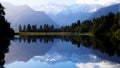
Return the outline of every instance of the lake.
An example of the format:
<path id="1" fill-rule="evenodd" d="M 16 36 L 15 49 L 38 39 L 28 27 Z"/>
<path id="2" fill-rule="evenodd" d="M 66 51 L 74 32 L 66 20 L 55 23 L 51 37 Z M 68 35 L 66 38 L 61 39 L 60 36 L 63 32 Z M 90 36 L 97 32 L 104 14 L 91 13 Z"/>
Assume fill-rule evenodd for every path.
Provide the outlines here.
<path id="1" fill-rule="evenodd" d="M 8 44 L 3 44 L 7 47 L 3 47 L 2 45 L 3 52 L 1 53 L 0 53 L 3 58 L 1 60 L 0 58 L 0 63 L 1 67 L 0 68 L 4 68 L 2 67 L 9 68 L 119 68 L 120 66 L 120 41 L 113 37 L 104 36 L 100 36 L 96 37 L 84 35 L 80 36 L 66 36 L 62 35 L 64 36 L 16 36 L 14 39 L 10 40 L 5 40 Z M 0 43 L 0 44 L 4 45 L 2 44 L 4 43 Z M 4 60 L 5 62 L 2 61 Z M 10 45 L 8 46 L 6 45 Z M 2 66 L 3 64 L 3 67 Z"/>

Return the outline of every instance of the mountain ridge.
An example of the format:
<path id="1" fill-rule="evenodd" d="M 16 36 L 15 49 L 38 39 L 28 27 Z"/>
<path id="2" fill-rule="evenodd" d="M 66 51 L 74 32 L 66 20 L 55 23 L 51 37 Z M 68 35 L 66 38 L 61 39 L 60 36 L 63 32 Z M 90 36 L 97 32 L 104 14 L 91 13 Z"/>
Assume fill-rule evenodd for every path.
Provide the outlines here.
<path id="1" fill-rule="evenodd" d="M 104 7 L 98 10 L 89 17 L 90 21 L 91 20 L 95 18 L 99 18 L 98 17 L 107 15 L 111 12 L 115 14 L 118 12 L 120 12 L 120 3 L 112 5 L 105 7 Z"/>
<path id="2" fill-rule="evenodd" d="M 38 25 L 42 25 L 45 24 L 54 25 L 55 27 L 59 27 L 59 25 L 54 22 L 45 12 L 41 11 L 36 11 L 31 8 L 30 7 L 26 5 L 21 6 L 17 6 L 4 2 L 6 3 L 2 2 L 3 6 L 7 9 L 5 9 L 6 14 L 5 18 L 6 16 L 7 21 L 11 23 L 11 26 L 15 29 L 13 30 L 17 31 L 20 24 L 23 25 L 31 24 L 32 25 L 36 25 L 34 24 Z"/>

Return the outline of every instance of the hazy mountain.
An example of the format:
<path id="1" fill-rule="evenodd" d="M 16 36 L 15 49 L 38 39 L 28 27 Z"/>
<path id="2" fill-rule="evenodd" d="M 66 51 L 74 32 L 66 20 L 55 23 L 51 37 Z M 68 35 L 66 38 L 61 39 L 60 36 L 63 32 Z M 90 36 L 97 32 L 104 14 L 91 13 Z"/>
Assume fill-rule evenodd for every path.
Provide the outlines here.
<path id="1" fill-rule="evenodd" d="M 74 13 L 70 12 L 66 13 L 62 12 L 64 13 L 60 13 L 56 15 L 49 15 L 56 23 L 62 26 L 63 24 L 63 26 L 66 25 L 70 25 L 72 23 L 76 22 L 78 20 L 84 21 L 85 20 L 88 18 L 89 18 L 89 16 L 93 13 L 82 12 Z"/>
<path id="2" fill-rule="evenodd" d="M 114 5 L 108 6 L 100 9 L 96 11 L 96 12 L 91 15 L 89 19 L 91 19 L 99 17 L 103 15 L 109 15 L 107 14 L 111 12 L 115 14 L 119 11 L 120 13 L 120 4 L 116 4 Z"/>
<path id="3" fill-rule="evenodd" d="M 72 23 L 78 21 L 76 20 L 80 20 L 83 21 L 87 19 L 97 10 L 102 7 L 103 7 L 103 6 L 96 4 L 91 5 L 83 4 L 75 4 L 70 6 L 64 7 L 67 9 L 64 9 L 60 12 L 55 14 L 53 13 L 48 14 L 54 21 L 60 25 L 68 25 Z"/>
<path id="4" fill-rule="evenodd" d="M 47 14 L 41 11 L 36 11 L 32 9 L 26 5 L 21 6 L 17 6 L 7 3 L 2 3 L 6 8 L 6 17 L 8 21 L 12 23 L 12 27 L 17 28 L 18 28 L 18 25 L 21 24 L 34 24 L 41 25 L 45 24 L 56 25 L 54 26 L 58 27 L 58 25 L 70 25 L 72 23 L 76 22 L 78 20 L 85 21 L 83 20 L 89 19 L 93 19 L 95 17 L 100 17 L 102 15 L 106 15 L 110 12 L 117 13 L 119 10 L 120 12 L 119 8 L 119 4 L 114 5 L 102 8 L 103 6 L 97 5 L 91 5 L 93 6 L 85 5 L 74 5 L 70 6 L 66 9 L 62 11 L 57 14 L 47 13 Z M 102 9 L 98 9 L 100 8 L 101 8 Z M 95 11 L 97 12 L 94 12 Z"/>
<path id="5" fill-rule="evenodd" d="M 109 6 L 105 7 L 100 5 L 91 5 L 93 6 L 89 5 L 75 5 L 68 7 L 69 8 L 61 12 L 56 15 L 52 14 L 54 15 L 49 14 L 49 15 L 54 21 L 60 25 L 68 25 L 77 21 L 78 20 L 79 20 L 83 21 L 87 19 L 91 19 L 92 20 L 94 18 L 99 17 L 103 15 L 107 15 L 109 12 L 118 13 L 116 12 L 120 11 L 120 4 L 117 4 Z"/>
<path id="6" fill-rule="evenodd" d="M 32 43 L 30 44 L 22 42 L 20 44 L 16 39 L 15 41 L 10 43 L 12 44 L 9 48 L 9 52 L 10 53 L 6 54 L 5 61 L 6 59 L 6 64 L 7 64 L 17 61 L 22 61 L 26 62 L 33 58 L 34 61 L 36 59 L 41 61 L 42 62 L 46 62 L 52 64 L 54 64 L 58 62 L 65 62 L 69 61 L 76 62 L 80 62 L 84 60 L 86 62 L 94 60 L 92 59 L 94 58 L 89 55 L 92 54 L 91 49 L 85 48 L 86 47 L 77 48 L 77 46 L 74 46 L 70 43 L 64 42 L 57 40 L 56 39 L 53 43 L 51 42 L 50 42 L 47 44 L 42 43 L 38 41 L 36 43 Z M 50 61 L 53 59 L 55 59 L 55 61 Z M 38 58 L 34 58 L 37 56 L 39 56 Z"/>
<path id="7" fill-rule="evenodd" d="M 73 44 L 66 42 L 62 41 L 64 42 L 59 41 L 61 42 L 56 43 L 54 46 L 49 49 L 45 55 L 34 57 L 33 60 L 38 60 L 36 61 L 40 60 L 42 62 L 46 62 L 50 64 L 55 64 L 59 62 L 59 63 L 61 62 L 65 62 L 63 63 L 70 61 L 76 63 L 85 62 L 83 63 L 90 62 L 100 62 L 102 60 L 110 61 L 120 63 L 120 61 L 117 59 L 120 59 L 119 57 L 113 56 L 109 57 L 107 53 L 106 55 L 104 52 L 104 54 L 97 50 L 95 50 L 91 48 L 87 48 L 81 45 L 80 48 L 76 48 L 78 47 L 73 45 Z M 52 60 L 54 61 L 51 61 Z"/>
<path id="8" fill-rule="evenodd" d="M 47 14 L 41 11 L 36 11 L 26 5 L 21 6 L 17 6 L 7 3 L 2 3 L 3 5 L 6 9 L 5 8 L 6 15 L 7 16 L 5 16 L 8 21 L 11 22 L 12 27 L 16 30 L 17 28 L 18 30 L 18 27 L 21 23 L 22 25 L 31 24 L 41 25 L 45 24 L 54 25 L 56 27 L 60 26 L 54 22 Z"/>
<path id="9" fill-rule="evenodd" d="M 6 61 L 6 65 L 7 64 L 17 61 L 24 61 L 25 62 L 32 58 L 32 57 L 37 56 L 41 56 L 47 53 L 58 41 L 58 40 L 53 41 L 55 42 L 50 42 L 47 44 L 46 44 L 43 42 L 39 42 L 39 40 L 38 40 L 35 42 L 30 43 L 30 44 L 26 42 L 21 42 L 20 44 L 19 40 L 16 40 L 10 43 L 12 44 L 9 48 L 9 52 L 10 53 L 6 54 L 6 59 L 5 57 Z"/>

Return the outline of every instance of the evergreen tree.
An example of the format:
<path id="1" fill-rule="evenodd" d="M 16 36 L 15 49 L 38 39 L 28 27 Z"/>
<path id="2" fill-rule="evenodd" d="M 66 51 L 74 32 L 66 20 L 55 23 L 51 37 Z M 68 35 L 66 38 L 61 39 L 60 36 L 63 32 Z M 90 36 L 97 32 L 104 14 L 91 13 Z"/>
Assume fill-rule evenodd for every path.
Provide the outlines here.
<path id="1" fill-rule="evenodd" d="M 39 26 L 39 31 L 42 31 L 43 29 L 42 25 Z"/>
<path id="2" fill-rule="evenodd" d="M 26 25 L 23 26 L 23 30 L 25 33 L 26 29 Z"/>
<path id="3" fill-rule="evenodd" d="M 22 27 L 23 26 L 19 25 L 19 32 L 22 32 Z"/>
<path id="4" fill-rule="evenodd" d="M 27 26 L 27 31 L 30 32 L 31 32 L 31 25 L 29 23 Z"/>
<path id="5" fill-rule="evenodd" d="M 37 31 L 37 26 L 36 25 L 32 25 L 32 31 L 35 32 Z"/>
<path id="6" fill-rule="evenodd" d="M 10 28 L 10 23 L 6 21 L 4 16 L 5 16 L 4 8 L 0 3 L 0 36 L 5 37 L 13 36 L 14 34 L 14 32 L 12 28 Z"/>

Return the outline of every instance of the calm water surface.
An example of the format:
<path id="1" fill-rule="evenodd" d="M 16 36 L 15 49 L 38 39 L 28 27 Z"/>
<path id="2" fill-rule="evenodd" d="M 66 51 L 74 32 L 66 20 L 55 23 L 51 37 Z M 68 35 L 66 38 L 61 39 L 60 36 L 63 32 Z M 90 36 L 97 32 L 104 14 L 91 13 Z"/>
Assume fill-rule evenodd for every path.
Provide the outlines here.
<path id="1" fill-rule="evenodd" d="M 7 68 L 120 68 L 120 56 L 119 58 L 120 53 L 118 47 L 116 46 L 120 44 L 119 43 L 115 43 L 120 41 L 112 41 L 114 42 L 113 44 L 109 41 L 105 41 L 105 43 L 103 42 L 105 39 L 102 41 L 98 39 L 89 37 L 80 37 L 76 36 L 64 37 L 45 37 L 41 36 L 43 37 L 18 37 L 11 41 L 11 43 L 9 47 L 9 52 L 5 54 L 5 62 L 4 67 Z M 114 43 L 114 49 L 112 46 Z M 106 48 L 108 49 L 105 49 Z"/>

